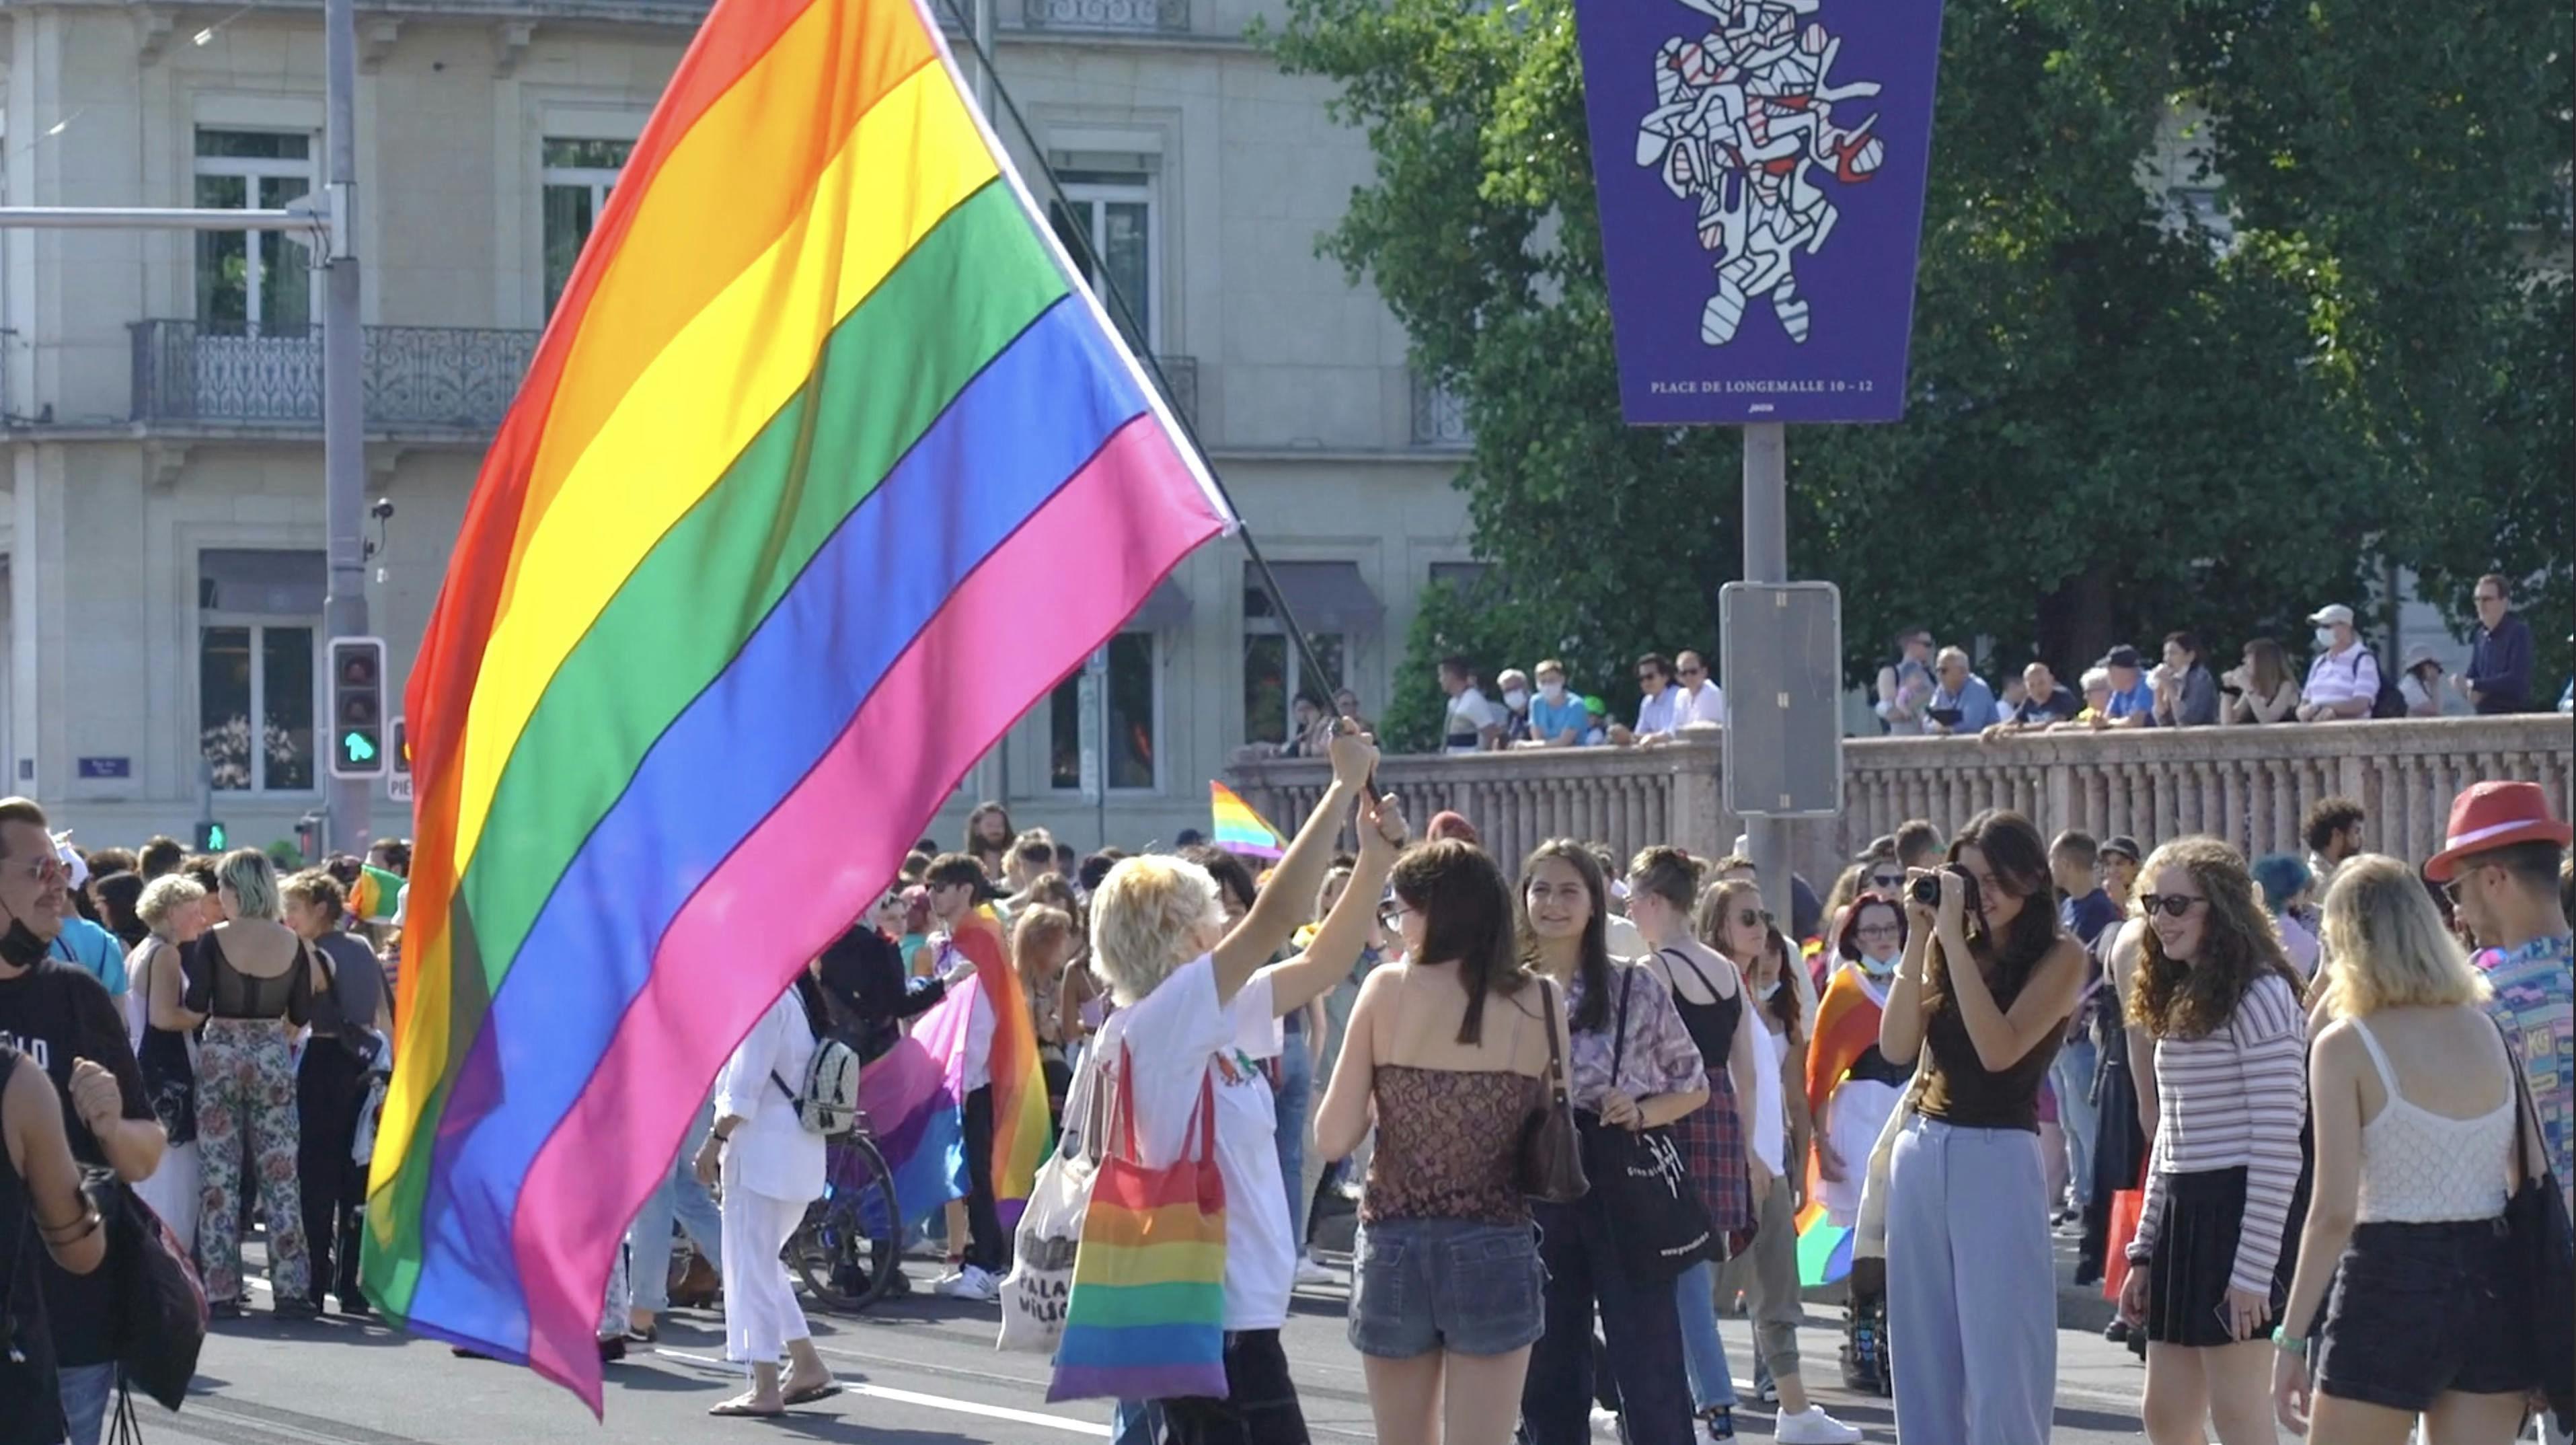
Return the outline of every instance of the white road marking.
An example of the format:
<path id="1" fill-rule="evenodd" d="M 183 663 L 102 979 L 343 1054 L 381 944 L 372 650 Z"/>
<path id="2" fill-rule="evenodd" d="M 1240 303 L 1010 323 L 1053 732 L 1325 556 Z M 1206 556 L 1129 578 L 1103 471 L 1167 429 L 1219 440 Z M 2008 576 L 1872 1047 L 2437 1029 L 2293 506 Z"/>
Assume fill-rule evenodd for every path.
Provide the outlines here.
<path id="1" fill-rule="evenodd" d="M 1109 1438 L 1112 1432 L 1107 1425 L 1061 1416 L 892 1388 L 869 1383 L 843 1381 L 843 1392 L 968 1415 L 1054 1429 L 1095 1438 Z M 657 1347 L 654 1354 L 729 1372 L 737 1368 L 721 1358 Z"/>

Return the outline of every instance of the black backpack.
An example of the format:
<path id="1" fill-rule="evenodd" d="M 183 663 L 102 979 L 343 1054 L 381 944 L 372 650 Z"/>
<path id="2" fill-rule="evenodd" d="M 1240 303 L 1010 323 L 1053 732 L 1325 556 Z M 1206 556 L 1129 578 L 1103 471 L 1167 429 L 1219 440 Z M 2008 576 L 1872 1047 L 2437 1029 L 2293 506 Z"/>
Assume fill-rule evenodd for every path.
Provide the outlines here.
<path id="1" fill-rule="evenodd" d="M 2398 675 L 2380 663 L 2374 654 L 2373 658 L 2379 681 L 2370 715 L 2373 719 L 2402 718 L 2408 716 L 2408 706 L 2398 681 Z"/>

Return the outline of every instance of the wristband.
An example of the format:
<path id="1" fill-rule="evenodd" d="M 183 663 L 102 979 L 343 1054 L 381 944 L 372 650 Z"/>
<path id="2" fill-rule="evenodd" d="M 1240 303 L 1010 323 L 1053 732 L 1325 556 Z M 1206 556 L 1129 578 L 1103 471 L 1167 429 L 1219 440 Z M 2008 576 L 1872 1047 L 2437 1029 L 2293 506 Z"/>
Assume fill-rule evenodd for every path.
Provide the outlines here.
<path id="1" fill-rule="evenodd" d="M 2308 1354 L 2309 1342 L 2304 1335 L 2290 1335 L 2284 1328 L 2276 1326 L 2271 1337 L 2274 1344 L 2281 1352 L 2303 1358 Z"/>

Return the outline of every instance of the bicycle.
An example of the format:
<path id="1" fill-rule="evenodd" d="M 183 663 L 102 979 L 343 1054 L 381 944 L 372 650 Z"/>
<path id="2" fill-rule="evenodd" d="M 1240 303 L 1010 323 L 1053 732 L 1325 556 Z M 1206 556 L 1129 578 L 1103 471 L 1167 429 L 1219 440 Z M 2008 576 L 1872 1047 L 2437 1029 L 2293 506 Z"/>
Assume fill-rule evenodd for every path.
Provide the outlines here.
<path id="1" fill-rule="evenodd" d="M 821 1307 L 838 1312 L 860 1313 L 885 1296 L 897 1281 L 901 1256 L 903 1218 L 890 1169 L 874 1142 L 867 1116 L 860 1114 L 849 1133 L 828 1142 L 825 1194 L 814 1203 L 787 1246 L 788 1260 L 808 1295 Z"/>

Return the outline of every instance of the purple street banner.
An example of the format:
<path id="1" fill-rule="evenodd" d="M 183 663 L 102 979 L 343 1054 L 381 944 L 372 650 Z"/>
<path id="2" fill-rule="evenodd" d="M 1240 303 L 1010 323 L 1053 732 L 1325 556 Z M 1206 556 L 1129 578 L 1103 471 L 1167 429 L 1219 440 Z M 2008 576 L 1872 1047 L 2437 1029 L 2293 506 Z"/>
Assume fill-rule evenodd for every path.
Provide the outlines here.
<path id="1" fill-rule="evenodd" d="M 1940 0 L 1574 0 L 1625 421 L 1639 425 L 1895 421 L 1903 412 L 1916 259 L 1924 205 L 1940 34 Z"/>

